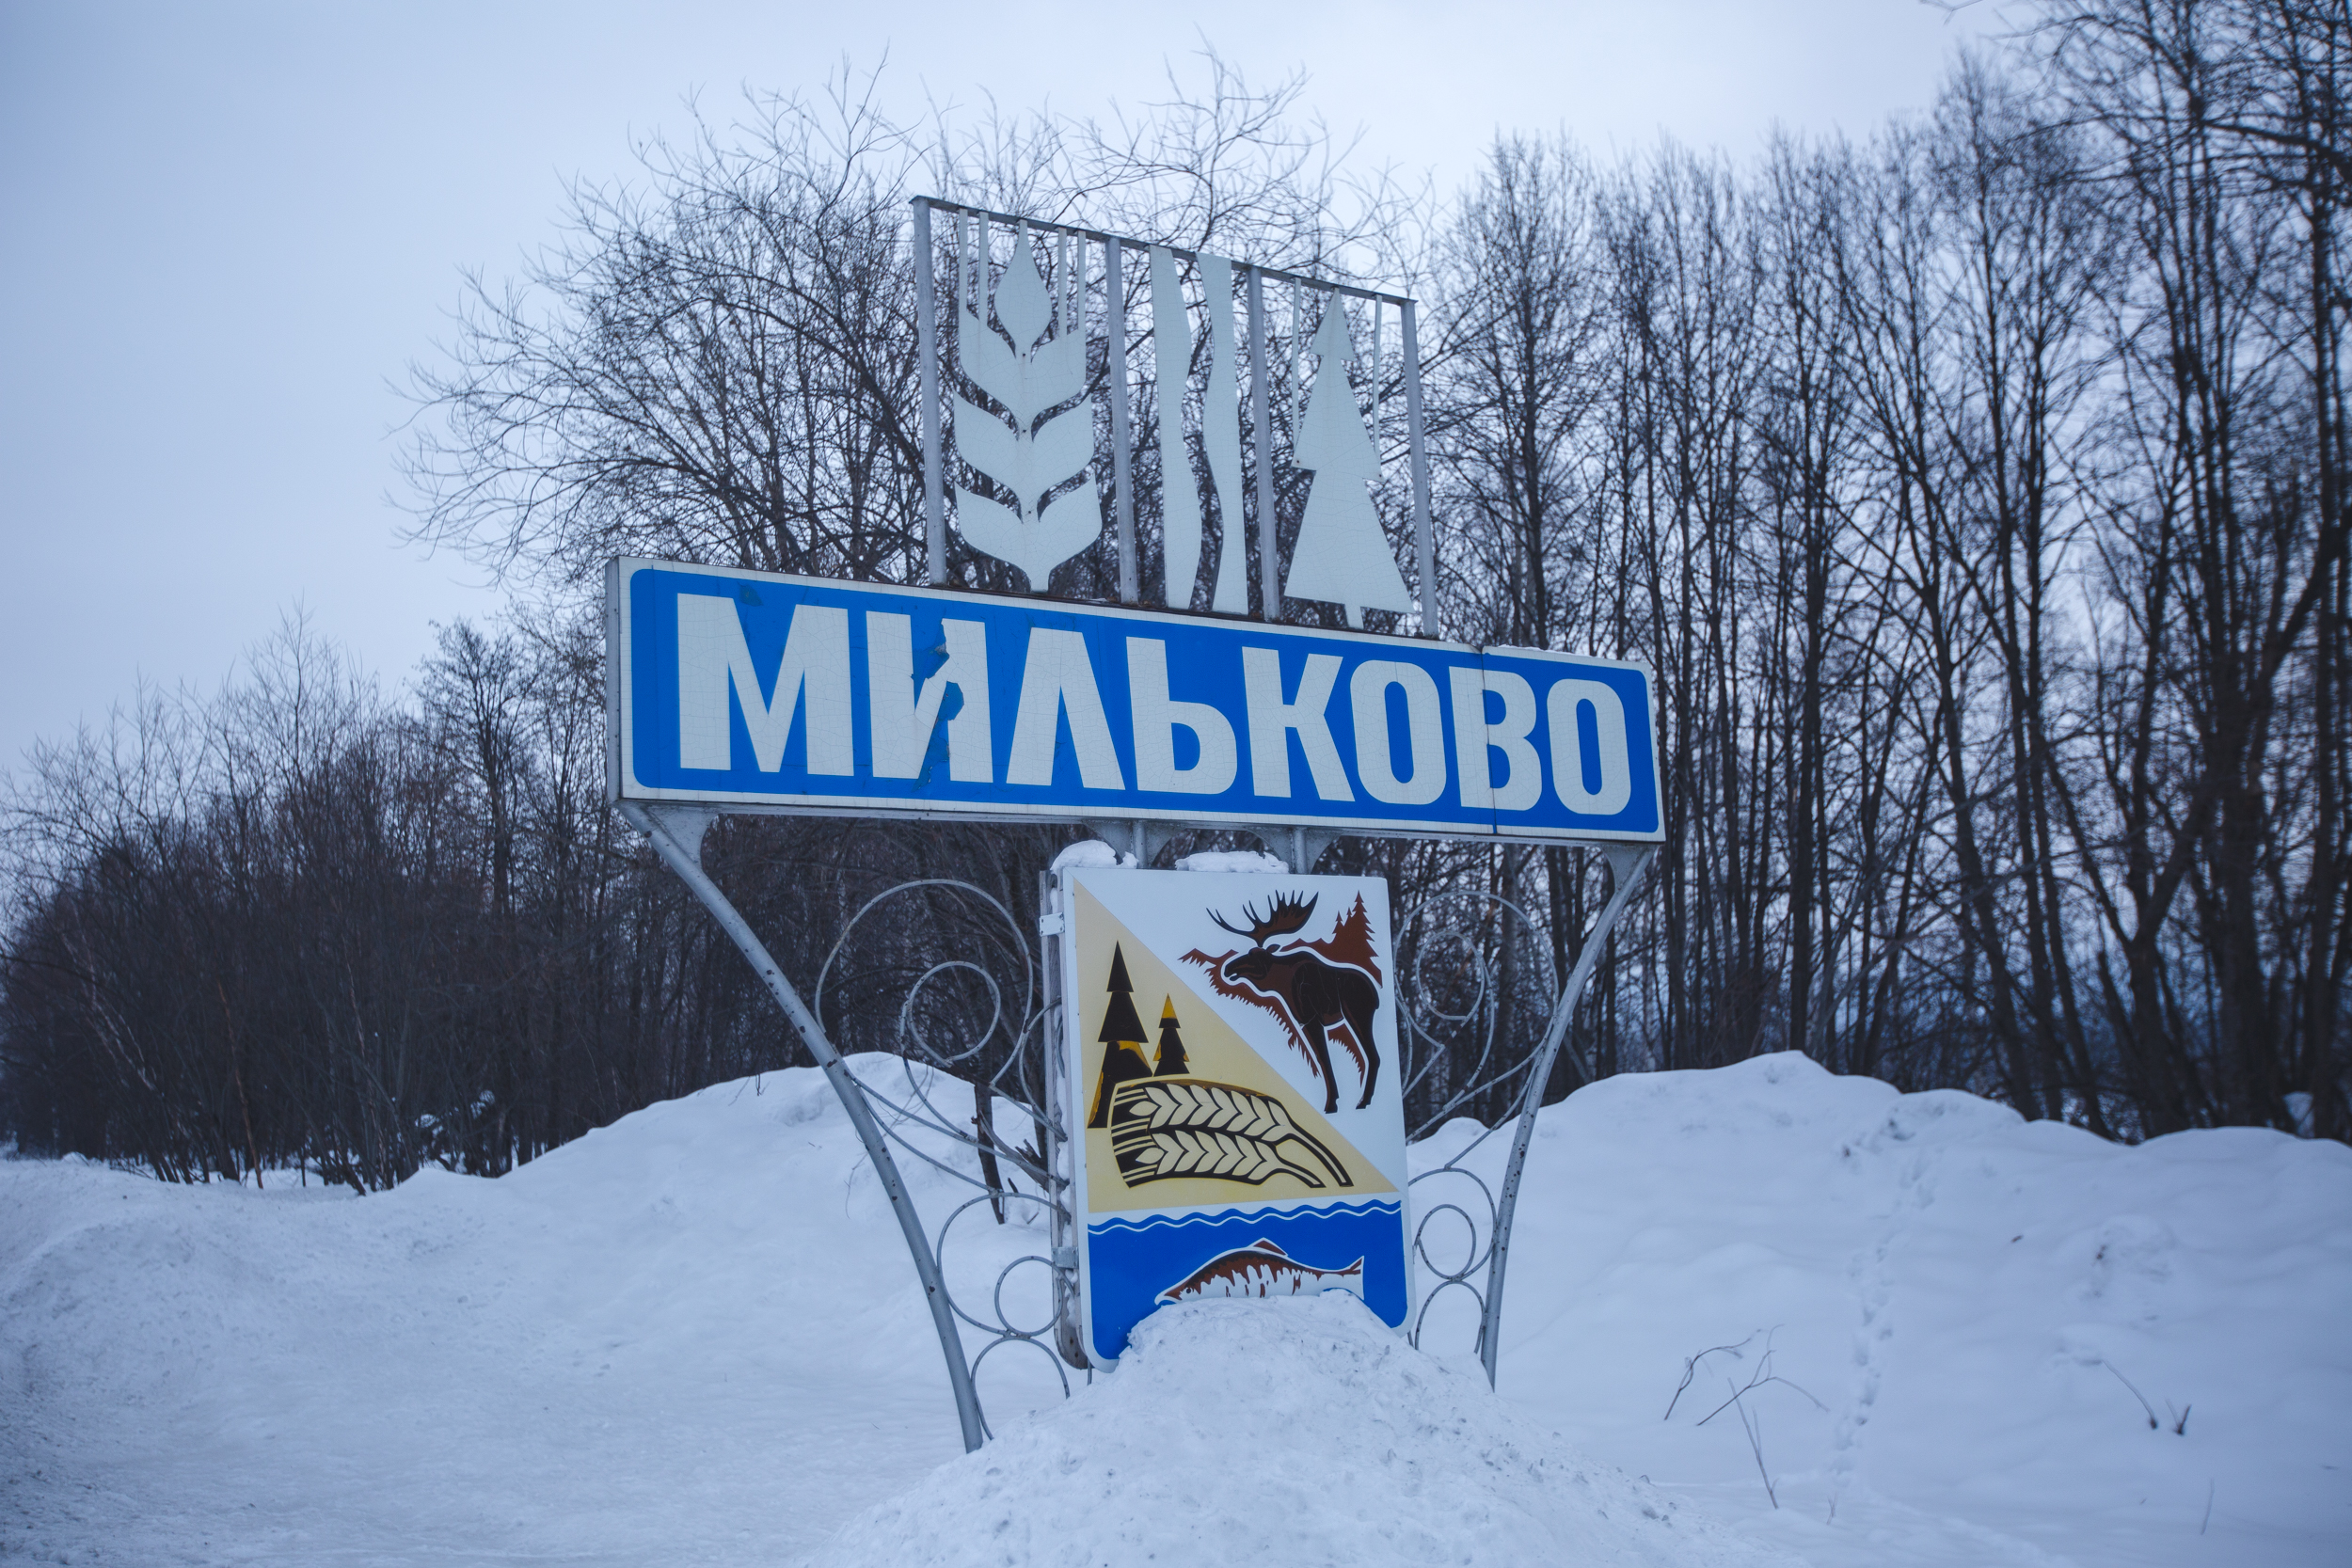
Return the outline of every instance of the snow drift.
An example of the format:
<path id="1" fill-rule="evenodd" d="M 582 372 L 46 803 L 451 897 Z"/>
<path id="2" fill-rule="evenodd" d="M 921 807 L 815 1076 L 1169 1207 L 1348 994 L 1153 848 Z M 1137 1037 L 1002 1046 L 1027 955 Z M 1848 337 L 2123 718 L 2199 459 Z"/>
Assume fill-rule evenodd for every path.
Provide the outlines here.
<path id="1" fill-rule="evenodd" d="M 1467 1303 L 1434 1301 L 1422 1356 L 1324 1301 L 1257 1311 L 1208 1304 L 1155 1317 L 1130 1366 L 1062 1401 L 1059 1374 L 1035 1347 L 1008 1346 L 980 1371 L 995 1445 L 963 1458 L 926 1315 L 879 1186 L 819 1074 L 787 1071 L 650 1108 L 494 1182 L 430 1173 L 386 1196 L 169 1187 L 77 1162 L 0 1162 L 0 1562 L 471 1564 L 543 1557 L 596 1564 L 914 1561 L 1152 1561 L 1152 1554 L 1316 1560 L 1738 1562 L 1782 1552 L 1814 1564 L 2331 1564 L 2352 1559 L 2352 1150 L 2249 1130 L 2190 1133 L 2123 1148 L 1958 1094 L 1908 1095 L 1777 1055 L 1713 1072 L 1618 1077 L 1544 1112 L 1518 1216 L 1498 1402 L 1470 1372 Z M 1043 1238 L 978 1209 L 956 1223 L 946 1269 L 972 1300 Z M 968 1190 L 910 1159 L 909 1184 L 934 1225 Z M 1014 1322 L 1041 1316 L 1042 1269 L 1022 1264 L 1007 1279 Z M 1415 1151 L 1430 1169 L 1474 1132 L 1456 1125 Z M 898 1063 L 861 1057 L 859 1071 L 903 1091 Z M 1493 1139 L 1468 1162 L 1492 1181 L 1502 1153 Z"/>
<path id="2" fill-rule="evenodd" d="M 1158 1561 L 1266 1562 L 1307 1568 L 1419 1568 L 1444 1563 L 1640 1565 L 1644 1568 L 1751 1568 L 1790 1560 L 1745 1543 L 1651 1488 L 1569 1452 L 1549 1430 L 1491 1395 L 1483 1382 L 1411 1349 L 1350 1295 L 1186 1304 L 1147 1319 L 1115 1375 L 849 1524 L 816 1561 L 824 1568 L 1082 1568 Z"/>
<path id="3" fill-rule="evenodd" d="M 1628 1075 L 1601 1082 L 1544 1113 L 1529 1170 L 1540 1200 L 1520 1210 L 1505 1317 L 1501 1387 L 1586 1451 L 1662 1480 L 1818 1563 L 2069 1560 L 2081 1565 L 2352 1561 L 2352 1345 L 2342 1325 L 2352 1298 L 2352 1149 L 2249 1128 L 2193 1132 L 2126 1148 L 1955 1091 L 1902 1095 L 1877 1080 L 1834 1076 L 1798 1054 L 1774 1054 L 1711 1072 Z M 1705 1426 L 1699 1421 L 1755 1374 L 1768 1346 L 1775 1377 Z M 1670 1421 L 1662 1418 L 1690 1356 L 1745 1342 L 1700 1361 Z M 1427 1141 L 1432 1160 L 1461 1130 Z"/>

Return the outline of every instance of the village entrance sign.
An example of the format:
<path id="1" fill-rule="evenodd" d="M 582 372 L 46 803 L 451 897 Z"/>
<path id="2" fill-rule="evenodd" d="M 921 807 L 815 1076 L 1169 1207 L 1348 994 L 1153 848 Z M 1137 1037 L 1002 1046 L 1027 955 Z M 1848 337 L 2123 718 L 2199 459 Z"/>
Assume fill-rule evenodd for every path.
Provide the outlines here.
<path id="1" fill-rule="evenodd" d="M 1652 682 L 1641 666 L 1532 649 L 1468 646 L 1435 636 L 1433 541 L 1413 301 L 1232 261 L 921 198 L 913 216 L 929 587 L 886 586 L 634 559 L 612 562 L 607 580 L 608 793 L 740 947 L 832 1081 L 888 1191 L 930 1302 L 968 1449 L 986 1433 L 957 1319 L 1004 1340 L 1037 1341 L 1046 1329 L 986 1323 L 959 1307 L 941 1276 L 946 1230 L 928 1236 L 898 1178 L 886 1130 L 814 1013 L 699 863 L 703 829 L 725 811 L 1086 824 L 1143 865 L 1174 831 L 1213 827 L 1254 834 L 1297 876 L 1269 884 L 1296 910 L 1322 849 L 1343 834 L 1596 845 L 1609 857 L 1615 884 L 1540 1037 L 1521 1057 L 1516 1138 L 1501 1191 L 1473 1232 L 1470 1258 L 1436 1277 L 1478 1298 L 1483 1359 L 1493 1377 L 1511 1215 L 1540 1096 L 1586 977 L 1662 833 Z M 1039 1185 L 1054 1239 L 1055 1344 L 1070 1365 L 1089 1366 L 1073 1227 L 1085 1143 L 1074 1022 L 1063 1006 L 1073 885 L 1045 880 L 1041 1004 L 1017 1033 L 1042 1056 L 1041 1148 L 989 1148 Z M 1416 570 L 1409 594 L 1382 521 L 1382 339 L 1391 308 L 1402 331 L 1403 445 Z M 946 591 L 948 494 L 966 546 L 1021 569 L 1036 597 Z M 1057 566 L 1105 541 L 1116 550 L 1120 605 L 1043 596 Z M 1161 570 L 1146 609 L 1137 536 L 1138 467 L 1154 469 Z M 1285 602 L 1335 606 L 1349 629 L 1284 623 Z M 1132 410 L 1148 392 L 1154 431 L 1139 463 Z M 1150 330 L 1130 338 L 1133 281 L 1146 284 Z M 1338 1042 L 1360 1053 L 1373 1031 L 1333 1013 Z M 970 1132 L 918 1110 L 917 1118 L 969 1143 Z M 1361 631 L 1369 610 L 1391 630 Z"/>

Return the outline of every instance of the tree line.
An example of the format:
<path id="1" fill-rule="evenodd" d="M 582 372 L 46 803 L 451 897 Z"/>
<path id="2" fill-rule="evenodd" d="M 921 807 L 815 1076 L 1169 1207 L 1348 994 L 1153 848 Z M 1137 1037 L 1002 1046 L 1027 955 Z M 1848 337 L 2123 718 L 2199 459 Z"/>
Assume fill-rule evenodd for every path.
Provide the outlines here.
<path id="1" fill-rule="evenodd" d="M 585 600 L 605 557 L 623 552 L 878 580 L 919 580 L 923 567 L 909 196 L 919 191 L 1410 293 L 1424 301 L 1423 358 L 1448 636 L 1642 659 L 1658 676 L 1668 845 L 1609 952 L 1548 1092 L 1618 1070 L 1705 1067 L 1787 1048 L 1910 1088 L 1959 1086 L 2122 1138 L 2228 1123 L 2352 1136 L 2345 1048 L 2347 590 L 2339 214 L 2352 156 L 2343 101 L 2352 14 L 2312 0 L 2054 3 L 2003 55 L 1959 58 L 1933 108 L 1851 141 L 1779 138 L 1747 161 L 1670 146 L 1605 165 L 1562 135 L 1506 135 L 1452 202 L 1363 176 L 1301 111 L 1298 80 L 1260 90 L 1212 58 L 1206 84 L 1130 122 L 1002 118 L 962 130 L 899 126 L 848 81 L 818 100 L 762 99 L 749 125 L 650 149 L 633 187 L 574 189 L 555 244 L 521 280 L 475 280 L 453 342 L 414 374 L 422 431 L 407 458 L 420 535 L 500 565 L 537 609 L 442 632 L 438 653 L 391 697 L 294 626 L 215 699 L 143 695 L 107 728 L 38 752 L 6 804 L 13 894 L 0 988 L 0 1114 L 21 1146 L 126 1160 L 184 1180 L 295 1165 L 369 1190 L 431 1161 L 494 1173 L 651 1101 L 796 1060 L 796 1046 L 727 943 L 602 803 L 600 644 Z M 940 1053 L 982 1078 L 1013 1061 L 1039 870 L 1073 832 L 736 818 L 713 828 L 705 858 L 847 1047 Z M 1494 1065 L 1534 1039 L 1608 884 L 1581 851 L 1347 840 L 1322 865 L 1390 876 L 1422 1016 L 1410 1117 L 1502 1113 Z M 1108 539 L 1057 573 L 1057 593 L 1116 598 Z M 1382 365 L 1383 447 L 1402 446 L 1402 366 Z M 899 894 L 833 952 L 867 900 L 921 877 L 972 882 Z M 956 548 L 955 581 L 1008 588 L 1001 565 Z M 1152 516 L 1159 454 L 1139 441 L 1132 458 Z M 1277 531 L 1295 531 L 1300 487 L 1284 483 Z M 1401 494 L 1382 505 L 1406 561 Z"/>

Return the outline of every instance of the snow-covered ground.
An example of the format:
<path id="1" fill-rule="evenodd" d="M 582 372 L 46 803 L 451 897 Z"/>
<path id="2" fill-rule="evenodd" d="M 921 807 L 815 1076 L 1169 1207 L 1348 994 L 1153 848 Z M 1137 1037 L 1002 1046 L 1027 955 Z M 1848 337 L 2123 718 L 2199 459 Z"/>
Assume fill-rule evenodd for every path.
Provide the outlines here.
<path id="1" fill-rule="evenodd" d="M 1475 1375 L 1462 1297 L 1438 1299 L 1420 1355 L 1344 1301 L 1199 1305 L 1152 1319 L 1129 1366 L 1063 1402 L 1053 1363 L 1024 1344 L 993 1354 L 980 1377 L 997 1443 L 962 1457 L 929 1320 L 877 1182 L 818 1074 L 794 1070 L 648 1109 L 495 1182 L 428 1173 L 389 1195 L 175 1188 L 79 1163 L 0 1162 L 0 1562 L 176 1563 L 1106 1563 L 1232 1559 L 1303 1563 L 1979 1564 L 2338 1564 L 2352 1549 L 2352 1149 L 2255 1132 L 2197 1132 L 2125 1149 L 1954 1093 L 1910 1096 L 1779 1055 L 1714 1072 L 1618 1077 L 1544 1113 L 1513 1249 L 1499 1402 Z M 968 1301 L 1042 1238 L 976 1211 L 956 1225 L 947 1267 Z M 946 1175 L 905 1162 L 917 1200 L 935 1217 L 964 1196 Z M 1031 1263 L 1009 1276 L 1011 1316 L 1040 1317 L 1043 1271 Z M 1455 1127 L 1418 1151 L 1432 1166 L 1474 1131 Z M 1491 1180 L 1502 1155 L 1496 1138 L 1470 1160 Z M 873 1057 L 860 1070 L 903 1087 L 898 1065 Z"/>

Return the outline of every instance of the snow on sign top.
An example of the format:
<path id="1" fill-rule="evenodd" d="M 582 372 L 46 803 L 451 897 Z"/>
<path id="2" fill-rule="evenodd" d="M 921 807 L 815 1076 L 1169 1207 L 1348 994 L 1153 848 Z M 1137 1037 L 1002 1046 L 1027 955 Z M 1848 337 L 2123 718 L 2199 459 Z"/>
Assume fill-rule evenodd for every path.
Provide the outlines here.
<path id="1" fill-rule="evenodd" d="M 1070 1005 L 1063 1035 L 1076 1163 L 1073 1203 L 1087 1354 L 1099 1364 L 1118 1359 L 1133 1326 L 1164 1304 L 1208 1298 L 1350 1292 L 1393 1327 L 1407 1311 L 1403 1198 L 1406 1171 L 1386 882 L 1369 878 L 1270 876 L 1259 871 L 1152 871 L 1073 864 L 1061 872 L 1063 987 Z"/>
<path id="2" fill-rule="evenodd" d="M 608 581 L 610 790 L 616 800 L 713 803 L 731 809 L 1010 820 L 1152 820 L 1541 842 L 1660 840 L 1661 828 L 1650 675 L 1642 666 L 1552 654 L 1033 599 L 1004 598 L 639 561 L 614 562 Z"/>

